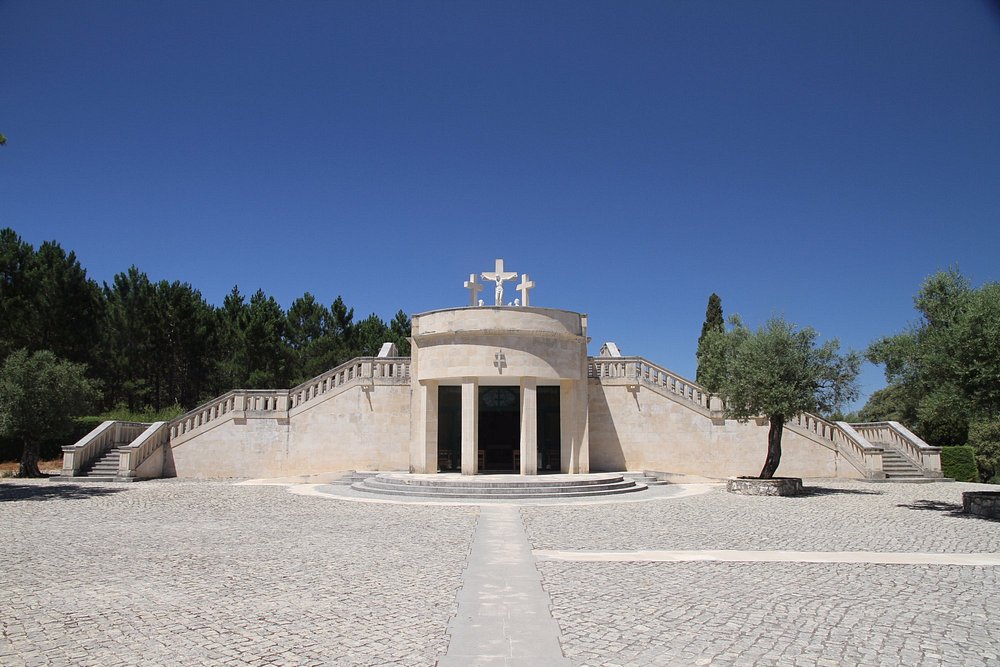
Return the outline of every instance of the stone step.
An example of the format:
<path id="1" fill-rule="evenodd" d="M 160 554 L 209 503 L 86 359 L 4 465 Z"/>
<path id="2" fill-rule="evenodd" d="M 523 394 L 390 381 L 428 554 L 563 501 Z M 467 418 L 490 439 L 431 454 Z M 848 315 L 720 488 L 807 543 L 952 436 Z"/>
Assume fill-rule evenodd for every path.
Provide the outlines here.
<path id="1" fill-rule="evenodd" d="M 623 480 L 612 483 L 600 485 L 595 484 L 576 486 L 524 486 L 514 485 L 507 487 L 503 486 L 447 485 L 438 486 L 426 485 L 403 485 L 382 482 L 376 478 L 361 482 L 356 486 L 363 486 L 365 490 L 372 489 L 379 491 L 397 491 L 426 493 L 445 496 L 462 496 L 472 493 L 489 496 L 509 496 L 542 494 L 547 495 L 555 495 L 571 493 L 609 491 L 621 489 L 627 489 L 637 486 L 636 482 L 629 480 Z"/>
<path id="2" fill-rule="evenodd" d="M 645 483 L 636 481 L 621 474 L 559 475 L 524 476 L 516 475 L 496 475 L 464 476 L 452 473 L 433 475 L 381 474 L 352 484 L 352 488 L 361 492 L 397 496 L 410 496 L 455 499 L 498 499 L 561 498 L 595 496 L 600 496 L 641 491 L 648 487 Z"/>
<path id="3" fill-rule="evenodd" d="M 597 497 L 642 491 L 646 489 L 645 485 L 639 484 L 613 489 L 590 489 L 574 491 L 563 491 L 556 493 L 545 493 L 523 490 L 519 492 L 500 495 L 493 493 L 468 492 L 461 494 L 453 494 L 435 493 L 429 486 L 417 489 L 407 489 L 400 487 L 396 489 L 376 489 L 368 486 L 363 483 L 359 483 L 351 486 L 356 490 L 369 493 L 398 496 L 446 499 L 462 499 L 485 500 L 552 499 L 586 497 Z"/>

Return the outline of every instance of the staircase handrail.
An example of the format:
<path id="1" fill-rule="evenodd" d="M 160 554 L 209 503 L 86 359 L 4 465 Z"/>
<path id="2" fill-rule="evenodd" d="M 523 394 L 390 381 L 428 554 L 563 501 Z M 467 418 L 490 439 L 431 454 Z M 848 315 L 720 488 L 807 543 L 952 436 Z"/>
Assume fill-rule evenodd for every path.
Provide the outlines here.
<path id="1" fill-rule="evenodd" d="M 354 358 L 292 388 L 289 392 L 289 408 L 295 408 L 333 390 L 358 381 L 363 385 L 408 383 L 410 378 L 410 357 L 378 357 L 364 356 Z"/>
<path id="2" fill-rule="evenodd" d="M 233 412 L 278 413 L 287 411 L 288 391 L 271 389 L 235 389 L 205 403 L 178 417 L 169 422 L 170 437 L 174 438 L 185 434 L 210 422 L 215 421 Z"/>
<path id="3" fill-rule="evenodd" d="M 644 384 L 665 390 L 672 395 L 695 404 L 704 410 L 709 410 L 712 394 L 703 387 L 692 381 L 662 367 L 641 356 L 631 356 L 627 357 L 588 357 L 588 378 L 634 379 L 636 384 Z"/>
<path id="4" fill-rule="evenodd" d="M 146 423 L 109 420 L 103 422 L 72 445 L 62 446 L 63 458 L 62 476 L 78 476 L 84 468 L 110 450 L 129 443 L 150 425 Z"/>
<path id="5" fill-rule="evenodd" d="M 901 452 L 908 459 L 929 474 L 941 473 L 940 456 L 941 448 L 930 445 L 897 421 L 879 421 L 852 424 L 853 428 L 873 442 L 886 444 Z"/>
<path id="6" fill-rule="evenodd" d="M 128 479 L 135 478 L 138 467 L 161 448 L 169 443 L 170 435 L 169 422 L 160 421 L 152 424 L 135 439 L 128 444 L 119 448 L 119 464 L 118 477 Z"/>
<path id="7" fill-rule="evenodd" d="M 717 413 L 722 416 L 725 405 L 722 400 L 697 383 L 664 368 L 640 356 L 624 357 L 588 357 L 588 378 L 625 379 L 627 383 L 632 380 L 636 386 L 642 384 L 651 386 L 688 402 L 690 406 L 703 414 L 708 413 L 714 420 Z M 834 423 L 809 413 L 803 413 L 790 418 L 786 424 L 805 430 L 822 440 L 833 444 L 833 448 L 842 454 L 848 462 L 868 478 L 884 478 L 881 456 L 882 449 L 874 445 L 849 425 L 843 422 Z"/>
<path id="8" fill-rule="evenodd" d="M 234 412 L 251 412 L 261 416 L 272 413 L 282 417 L 287 416 L 289 410 L 339 388 L 356 383 L 367 384 L 397 384 L 408 383 L 410 378 L 410 357 L 356 357 L 288 390 L 268 389 L 253 390 L 235 389 L 204 403 L 169 422 L 170 439 L 181 436 Z"/>

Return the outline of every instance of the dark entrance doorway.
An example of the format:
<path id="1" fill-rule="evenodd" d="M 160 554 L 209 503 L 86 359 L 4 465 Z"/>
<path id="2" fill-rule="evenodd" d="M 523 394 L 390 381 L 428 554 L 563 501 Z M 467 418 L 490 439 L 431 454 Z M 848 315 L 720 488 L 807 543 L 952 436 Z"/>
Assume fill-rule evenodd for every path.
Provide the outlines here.
<path id="1" fill-rule="evenodd" d="M 520 387 L 496 386 L 494 387 L 481 387 L 479 391 L 479 471 L 511 472 L 520 470 Z"/>
<path id="2" fill-rule="evenodd" d="M 560 472 L 560 452 L 561 446 L 560 423 L 560 386 L 538 386 L 537 391 L 537 438 L 538 456 L 537 463 L 538 471 Z"/>
<path id="3" fill-rule="evenodd" d="M 438 394 L 438 470 L 444 472 L 461 470 L 461 406 L 461 387 L 455 386 L 439 386 Z"/>

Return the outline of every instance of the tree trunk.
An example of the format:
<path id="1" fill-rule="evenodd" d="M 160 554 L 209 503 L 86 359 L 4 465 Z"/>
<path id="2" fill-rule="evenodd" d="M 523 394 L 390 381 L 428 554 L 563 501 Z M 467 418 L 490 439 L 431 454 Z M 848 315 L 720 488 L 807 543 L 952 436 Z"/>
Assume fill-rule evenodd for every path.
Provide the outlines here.
<path id="1" fill-rule="evenodd" d="M 38 465 L 39 451 L 39 445 L 37 441 L 24 441 L 20 464 L 20 468 L 17 476 L 21 478 L 38 478 L 44 476 L 39 469 Z"/>
<path id="2" fill-rule="evenodd" d="M 776 471 L 780 462 L 781 454 L 781 440 L 785 418 L 784 415 L 772 415 L 769 417 L 770 425 L 768 439 L 768 448 L 766 460 L 763 468 L 759 476 L 762 479 L 771 479 Z"/>

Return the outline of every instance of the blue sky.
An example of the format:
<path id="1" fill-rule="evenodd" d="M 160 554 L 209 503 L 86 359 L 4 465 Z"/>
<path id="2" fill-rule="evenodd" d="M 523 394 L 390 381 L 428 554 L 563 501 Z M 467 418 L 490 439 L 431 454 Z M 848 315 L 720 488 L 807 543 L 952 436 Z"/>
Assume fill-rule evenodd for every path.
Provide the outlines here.
<path id="1" fill-rule="evenodd" d="M 9 140 L 0 152 L 0 220 L 34 245 L 51 238 L 76 251 L 91 277 L 104 282 L 133 263 L 153 277 L 190 282 L 215 304 L 236 284 L 246 294 L 262 288 L 286 306 L 307 290 L 328 304 L 340 293 L 360 316 L 464 305 L 467 274 L 491 269 L 496 256 L 537 282 L 532 304 L 588 312 L 595 351 L 605 339 L 690 377 L 707 297 L 717 291 L 727 314 L 737 313 L 754 326 L 777 314 L 857 349 L 914 321 L 912 298 L 925 276 L 956 264 L 976 284 L 1000 280 L 1000 4 L 986 1 L 776 2 L 64 2 L 0 1 L 0 130 Z M 865 395 L 883 385 L 881 371 L 867 366 L 860 380 Z"/>

